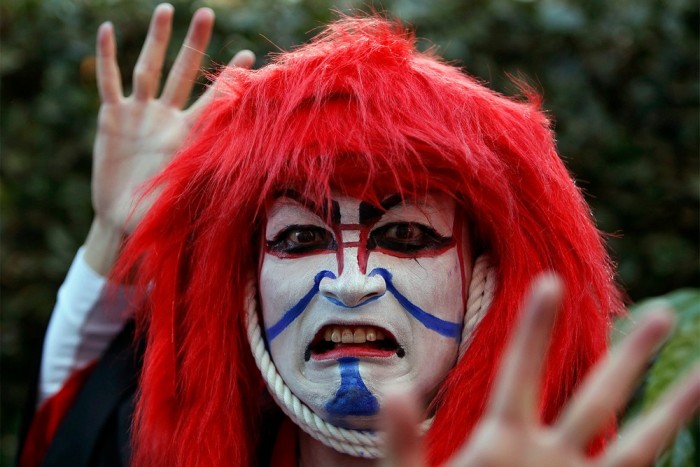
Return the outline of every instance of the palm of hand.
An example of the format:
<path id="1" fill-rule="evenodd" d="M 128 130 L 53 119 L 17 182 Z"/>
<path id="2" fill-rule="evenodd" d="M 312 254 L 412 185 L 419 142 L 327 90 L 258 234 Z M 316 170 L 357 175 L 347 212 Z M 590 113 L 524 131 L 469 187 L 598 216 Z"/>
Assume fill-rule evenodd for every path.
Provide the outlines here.
<path id="1" fill-rule="evenodd" d="M 139 101 L 130 97 L 116 104 L 105 104 L 101 107 L 98 120 L 98 130 L 94 148 L 93 175 L 93 204 L 97 216 L 125 233 L 130 233 L 150 206 L 149 199 L 140 203 L 137 211 L 132 212 L 141 195 L 145 183 L 162 169 L 179 149 L 191 125 L 185 112 L 156 100 Z"/>
<path id="2" fill-rule="evenodd" d="M 489 420 L 481 424 L 464 453 L 458 456 L 448 464 L 452 467 L 463 466 L 507 466 L 560 467 L 564 466 L 575 467 L 589 465 L 581 450 L 562 442 L 552 433 L 532 426 L 528 426 L 517 423 L 511 424 L 501 421 Z"/>
<path id="3" fill-rule="evenodd" d="M 212 96 L 212 89 L 206 92 L 189 107 L 185 108 L 213 29 L 214 15 L 210 9 L 202 8 L 194 14 L 187 36 L 167 78 L 161 94 L 157 97 L 161 74 L 172 27 L 173 7 L 163 3 L 155 9 L 147 37 L 133 73 L 133 95 L 123 97 L 119 68 L 116 59 L 115 37 L 110 23 L 103 24 L 98 32 L 97 45 L 97 77 L 102 103 L 98 119 L 98 129 L 94 147 L 92 189 L 96 219 L 123 234 L 129 234 L 140 221 L 152 202 L 152 198 L 140 200 L 144 184 L 166 165 L 181 146 L 192 125 Z M 256 58 L 250 51 L 241 51 L 231 60 L 232 65 L 250 67 Z"/>
<path id="4" fill-rule="evenodd" d="M 561 284 L 546 277 L 536 281 L 510 344 L 504 355 L 485 414 L 468 441 L 447 464 L 451 467 L 480 466 L 495 467 L 516 466 L 535 467 L 586 466 L 607 467 L 650 466 L 671 433 L 698 409 L 700 402 L 700 368 L 695 368 L 649 412 L 626 426 L 617 439 L 609 443 L 605 451 L 591 458 L 586 451 L 589 441 L 597 434 L 606 429 L 626 402 L 634 386 L 636 377 L 643 371 L 648 357 L 668 334 L 673 326 L 673 317 L 665 308 L 647 314 L 632 333 L 604 359 L 593 368 L 555 422 L 550 426 L 541 423 L 538 412 L 539 382 L 550 335 L 562 292 Z M 387 401 L 384 411 L 384 421 L 387 431 L 388 465 L 423 467 L 423 451 L 415 424 L 419 417 L 415 402 L 408 396 L 399 396 Z"/>

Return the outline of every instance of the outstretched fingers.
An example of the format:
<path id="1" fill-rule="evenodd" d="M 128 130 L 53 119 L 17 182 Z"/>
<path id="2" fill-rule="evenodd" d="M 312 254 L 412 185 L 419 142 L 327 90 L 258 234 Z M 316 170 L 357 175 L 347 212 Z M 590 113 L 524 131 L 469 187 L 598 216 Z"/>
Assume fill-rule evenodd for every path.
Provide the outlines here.
<path id="1" fill-rule="evenodd" d="M 578 448 L 584 448 L 588 442 L 601 428 L 606 422 L 610 422 L 616 413 L 627 401 L 637 378 L 643 370 L 651 353 L 668 334 L 673 326 L 673 317 L 667 310 L 659 309 L 646 315 L 631 335 L 592 371 L 565 410 L 557 424 L 557 431 L 562 440 Z"/>
<path id="2" fill-rule="evenodd" d="M 228 65 L 234 66 L 246 69 L 250 69 L 254 66 L 256 57 L 254 53 L 249 50 L 245 49 L 236 53 Z"/>
<path id="3" fill-rule="evenodd" d="M 134 69 L 133 78 L 133 94 L 136 99 L 143 101 L 153 98 L 157 92 L 172 28 L 173 8 L 170 4 L 160 4 L 155 9 L 144 44 Z"/>
<path id="4" fill-rule="evenodd" d="M 503 358 L 488 411 L 488 416 L 520 423 L 532 423 L 536 421 L 538 399 L 542 368 L 557 310 L 562 300 L 563 286 L 559 278 L 550 274 L 539 276 L 534 282 L 527 300 L 517 327 Z"/>
<path id="5" fill-rule="evenodd" d="M 601 467 L 630 467 L 651 465 L 657 455 L 669 440 L 672 433 L 676 431 L 685 421 L 695 414 L 700 406 L 700 367 L 696 367 L 670 390 L 666 393 L 662 399 L 649 413 L 630 423 L 629 428 L 624 430 L 621 434 L 618 442 L 609 448 L 600 464 Z"/>
<path id="6" fill-rule="evenodd" d="M 97 44 L 96 73 L 98 88 L 102 102 L 106 104 L 112 104 L 118 102 L 123 96 L 122 86 L 119 68 L 116 57 L 116 48 L 113 25 L 109 22 L 105 22 L 99 27 L 97 35 Z"/>
<path id="7" fill-rule="evenodd" d="M 217 89 L 213 82 L 202 96 L 186 110 L 189 119 L 195 120 L 206 106 L 213 98 Z M 227 66 L 241 67 L 240 68 L 248 69 L 252 68 L 255 62 L 255 54 L 249 50 L 242 50 L 237 52 Z"/>
<path id="8" fill-rule="evenodd" d="M 187 35 L 169 74 L 161 98 L 164 104 L 179 108 L 183 108 L 189 98 L 193 86 L 201 66 L 202 60 L 211 37 L 215 16 L 213 11 L 208 8 L 200 8 L 195 13 L 190 24 Z"/>

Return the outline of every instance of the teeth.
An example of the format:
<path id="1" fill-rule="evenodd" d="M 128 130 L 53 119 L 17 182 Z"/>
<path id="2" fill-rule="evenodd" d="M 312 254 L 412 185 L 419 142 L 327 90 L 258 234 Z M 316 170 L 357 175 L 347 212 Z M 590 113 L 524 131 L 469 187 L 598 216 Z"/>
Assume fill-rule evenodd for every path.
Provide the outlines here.
<path id="1" fill-rule="evenodd" d="M 336 343 L 340 343 L 341 341 L 341 332 L 338 328 L 332 330 L 331 338 L 332 342 Z"/>
<path id="2" fill-rule="evenodd" d="M 386 339 L 384 332 L 373 327 L 356 327 L 335 326 L 324 329 L 323 339 L 328 342 L 349 344 L 353 343 L 358 344 Z"/>

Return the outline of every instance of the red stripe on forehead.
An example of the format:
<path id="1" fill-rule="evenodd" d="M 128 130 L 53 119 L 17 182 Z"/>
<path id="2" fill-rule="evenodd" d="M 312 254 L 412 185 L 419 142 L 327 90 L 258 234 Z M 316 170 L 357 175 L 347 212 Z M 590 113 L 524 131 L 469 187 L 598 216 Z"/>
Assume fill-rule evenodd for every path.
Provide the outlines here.
<path id="1" fill-rule="evenodd" d="M 341 229 L 340 226 L 334 226 L 334 230 L 336 237 L 338 246 L 336 254 L 338 265 L 338 277 L 343 273 L 345 248 L 357 248 L 356 260 L 357 260 L 359 269 L 362 274 L 366 274 L 366 270 L 369 252 L 367 248 L 367 242 L 372 225 L 368 226 L 356 226 L 352 228 L 345 229 Z M 340 241 L 342 238 L 342 232 L 345 230 L 359 230 L 359 241 L 345 242 Z"/>
<path id="2" fill-rule="evenodd" d="M 374 224 L 367 226 L 360 230 L 360 236 L 357 254 L 357 257 L 359 268 L 362 274 L 366 274 L 369 252 L 367 248 L 367 244 L 369 236 L 370 231 Z"/>

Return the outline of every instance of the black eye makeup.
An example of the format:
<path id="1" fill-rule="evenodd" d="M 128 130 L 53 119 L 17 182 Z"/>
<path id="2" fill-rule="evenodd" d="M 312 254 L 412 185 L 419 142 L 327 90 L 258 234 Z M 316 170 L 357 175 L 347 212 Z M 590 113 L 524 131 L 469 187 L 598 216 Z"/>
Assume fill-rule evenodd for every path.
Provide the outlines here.
<path id="1" fill-rule="evenodd" d="M 322 250 L 335 250 L 337 246 L 334 237 L 328 230 L 316 225 L 291 225 L 276 234 L 272 240 L 268 240 L 266 244 L 268 251 L 289 254 L 302 254 Z"/>
<path id="2" fill-rule="evenodd" d="M 445 237 L 439 234 L 432 228 L 424 224 L 413 222 L 393 222 L 382 226 L 372 231 L 369 237 L 367 245 L 367 249 L 374 249 L 379 248 L 404 253 L 411 253 L 442 248 L 452 242 L 452 237 Z"/>

